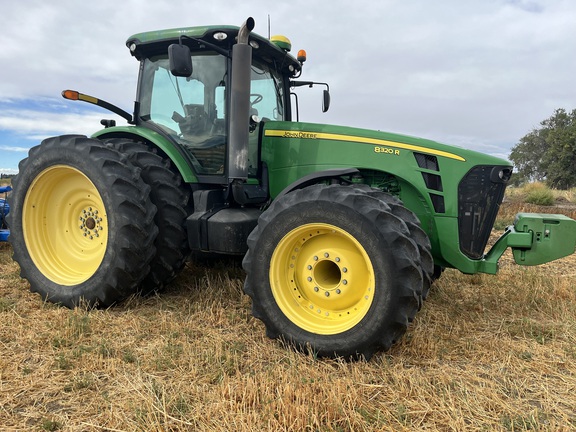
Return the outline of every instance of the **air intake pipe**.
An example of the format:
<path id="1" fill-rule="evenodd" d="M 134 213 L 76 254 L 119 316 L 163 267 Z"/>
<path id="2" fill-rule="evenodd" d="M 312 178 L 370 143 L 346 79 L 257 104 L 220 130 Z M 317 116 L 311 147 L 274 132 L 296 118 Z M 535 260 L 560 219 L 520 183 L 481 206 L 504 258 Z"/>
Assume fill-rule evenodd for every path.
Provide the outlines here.
<path id="1" fill-rule="evenodd" d="M 229 183 L 246 180 L 248 176 L 248 152 L 250 105 L 251 66 L 252 58 L 252 48 L 248 42 L 249 35 L 256 23 L 251 16 L 239 29 L 237 41 L 232 50 L 232 68 L 230 98 L 228 165 L 228 179 Z"/>

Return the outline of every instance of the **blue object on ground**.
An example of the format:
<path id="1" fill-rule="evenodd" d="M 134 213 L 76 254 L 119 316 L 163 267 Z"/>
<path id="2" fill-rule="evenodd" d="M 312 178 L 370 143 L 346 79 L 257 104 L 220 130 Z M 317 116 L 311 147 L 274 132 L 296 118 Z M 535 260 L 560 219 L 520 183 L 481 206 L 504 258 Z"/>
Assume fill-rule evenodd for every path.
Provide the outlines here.
<path id="1" fill-rule="evenodd" d="M 7 241 L 8 237 L 10 233 L 9 229 L 4 229 L 1 227 L 6 226 L 5 218 L 9 211 L 9 207 L 8 203 L 5 198 L 0 198 L 0 241 Z M 0 193 L 7 193 L 13 189 L 9 186 L 2 186 L 0 189 Z"/>

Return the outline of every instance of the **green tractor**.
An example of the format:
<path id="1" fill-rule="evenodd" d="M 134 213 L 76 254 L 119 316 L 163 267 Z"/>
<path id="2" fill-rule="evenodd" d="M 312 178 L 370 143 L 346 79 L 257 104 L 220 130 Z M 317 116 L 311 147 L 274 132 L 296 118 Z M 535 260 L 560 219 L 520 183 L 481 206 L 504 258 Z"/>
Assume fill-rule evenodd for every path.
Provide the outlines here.
<path id="1" fill-rule="evenodd" d="M 156 292 L 173 279 L 189 257 L 202 253 L 244 255 L 245 293 L 251 297 L 253 315 L 264 322 L 268 335 L 322 356 L 369 357 L 378 349 L 386 350 L 401 337 L 426 298 L 432 281 L 447 267 L 467 273 L 497 273 L 499 256 L 510 246 L 519 265 L 540 264 L 573 253 L 576 245 L 576 221 L 559 215 L 520 214 L 489 252 L 484 252 L 513 167 L 505 160 L 428 140 L 377 131 L 299 122 L 295 87 L 325 84 L 299 80 L 306 53 L 291 56 L 289 39 L 282 37 L 265 38 L 253 33 L 254 21 L 251 17 L 241 26 L 210 26 L 173 29 L 136 34 L 127 39 L 127 46 L 140 65 L 137 93 L 133 115 L 100 99 L 73 91 L 62 92 L 65 98 L 93 103 L 126 118 L 127 126 L 117 126 L 113 120 L 102 120 L 103 129 L 91 136 L 67 135 L 44 139 L 20 164 L 10 201 L 11 242 L 23 276 L 43 299 L 70 307 L 81 305 L 107 307 L 135 293 Z M 324 90 L 324 110 L 329 109 L 329 92 Z"/>

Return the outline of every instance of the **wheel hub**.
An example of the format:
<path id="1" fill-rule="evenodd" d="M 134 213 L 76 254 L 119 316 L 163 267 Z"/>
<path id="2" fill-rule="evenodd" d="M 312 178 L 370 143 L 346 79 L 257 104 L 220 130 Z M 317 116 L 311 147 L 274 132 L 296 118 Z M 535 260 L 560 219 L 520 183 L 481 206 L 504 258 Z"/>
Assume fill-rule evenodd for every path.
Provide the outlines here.
<path id="1" fill-rule="evenodd" d="M 99 215 L 99 210 L 88 207 L 83 209 L 80 215 L 79 219 L 81 223 L 78 228 L 82 231 L 83 236 L 91 240 L 100 236 L 100 232 L 105 228 L 102 223 L 103 219 Z"/>
<path id="2" fill-rule="evenodd" d="M 374 294 L 374 274 L 370 260 L 361 244 L 351 235 L 343 229 L 327 224 L 307 224 L 293 230 L 280 241 L 272 257 L 270 272 L 272 290 L 279 307 L 289 319 L 303 329 L 320 334 L 334 334 L 352 328 L 364 317 L 371 305 Z"/>
<path id="3" fill-rule="evenodd" d="M 329 303 L 338 300 L 333 296 L 346 295 L 345 289 L 348 285 L 348 269 L 342 265 L 342 261 L 340 257 L 331 258 L 329 251 L 319 255 L 313 255 L 306 267 L 305 280 L 304 282 L 309 290 L 312 286 L 312 291 L 317 295 L 316 302 L 323 307 L 337 306 Z"/>

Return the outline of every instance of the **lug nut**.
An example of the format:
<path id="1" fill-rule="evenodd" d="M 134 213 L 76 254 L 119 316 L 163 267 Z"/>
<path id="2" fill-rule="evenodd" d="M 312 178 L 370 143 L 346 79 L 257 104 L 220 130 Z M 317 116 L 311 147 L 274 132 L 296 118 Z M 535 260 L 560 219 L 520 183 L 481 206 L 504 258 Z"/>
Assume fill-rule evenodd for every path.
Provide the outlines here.
<path id="1" fill-rule="evenodd" d="M 319 291 L 319 289 L 316 285 L 316 287 L 314 287 L 314 291 L 317 292 Z"/>
<path id="2" fill-rule="evenodd" d="M 329 253 L 324 253 L 324 255 L 327 259 L 329 257 Z"/>
<path id="3" fill-rule="evenodd" d="M 336 262 L 340 262 L 340 258 L 338 257 L 336 257 L 335 260 Z"/>
<path id="4" fill-rule="evenodd" d="M 347 285 L 347 283 L 348 283 L 346 279 L 345 279 L 343 280 L 342 281 L 343 285 Z"/>
<path id="5" fill-rule="evenodd" d="M 336 293 L 339 294 L 341 293 L 341 290 L 340 289 L 336 289 Z"/>
<path id="6" fill-rule="evenodd" d="M 307 268 L 308 270 L 312 270 L 312 266 L 310 265 L 308 265 Z"/>
<path id="7" fill-rule="evenodd" d="M 325 294 L 326 297 L 329 297 L 330 296 L 330 292 L 326 291 Z"/>
<path id="8" fill-rule="evenodd" d="M 349 270 L 345 267 L 341 269 L 343 270 L 342 271 L 345 273 Z"/>
<path id="9" fill-rule="evenodd" d="M 307 279 L 309 283 L 310 282 L 312 281 L 312 277 L 308 277 Z"/>

